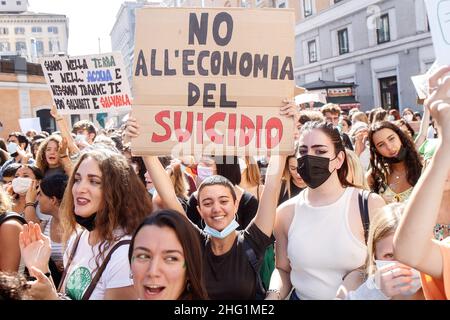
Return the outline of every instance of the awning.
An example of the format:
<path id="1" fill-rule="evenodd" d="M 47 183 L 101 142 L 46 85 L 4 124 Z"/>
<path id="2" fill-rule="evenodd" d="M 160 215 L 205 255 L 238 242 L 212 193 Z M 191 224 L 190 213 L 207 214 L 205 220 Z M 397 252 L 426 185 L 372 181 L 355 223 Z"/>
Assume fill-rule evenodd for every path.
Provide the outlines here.
<path id="1" fill-rule="evenodd" d="M 330 103 L 339 104 L 342 110 L 348 110 L 354 108 L 360 108 L 360 103 L 356 100 L 354 96 L 345 96 L 341 97 L 327 97 L 327 102 Z"/>

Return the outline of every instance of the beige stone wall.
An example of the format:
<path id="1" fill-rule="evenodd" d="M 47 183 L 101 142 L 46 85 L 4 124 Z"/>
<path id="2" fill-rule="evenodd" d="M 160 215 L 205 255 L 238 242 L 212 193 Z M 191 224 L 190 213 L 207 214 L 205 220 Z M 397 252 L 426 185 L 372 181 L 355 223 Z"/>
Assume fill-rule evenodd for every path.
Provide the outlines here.
<path id="1" fill-rule="evenodd" d="M 40 107 L 45 105 L 50 107 L 53 102 L 50 91 L 46 90 L 41 90 L 33 89 L 35 90 L 30 90 L 29 94 L 30 98 L 30 105 L 33 111 L 33 116 L 34 114 L 34 110 L 36 107 Z"/>
<path id="2" fill-rule="evenodd" d="M 20 131 L 20 128 L 18 120 L 20 116 L 19 93 L 18 89 L 9 89 L 1 88 L 1 82 L 0 84 L 0 120 L 3 125 L 3 129 L 0 133 L 0 137 L 6 140 L 10 132 L 15 131 Z"/>
<path id="3" fill-rule="evenodd" d="M 304 5 L 300 3 L 303 2 L 300 0 L 296 0 L 298 1 L 289 1 L 289 8 L 293 8 L 295 12 L 295 22 L 296 24 L 300 22 L 302 19 L 303 18 L 301 12 L 301 6 Z"/>
<path id="4" fill-rule="evenodd" d="M 328 9 L 330 6 L 330 0 L 315 0 L 316 4 L 316 14 L 319 13 L 324 10 Z"/>

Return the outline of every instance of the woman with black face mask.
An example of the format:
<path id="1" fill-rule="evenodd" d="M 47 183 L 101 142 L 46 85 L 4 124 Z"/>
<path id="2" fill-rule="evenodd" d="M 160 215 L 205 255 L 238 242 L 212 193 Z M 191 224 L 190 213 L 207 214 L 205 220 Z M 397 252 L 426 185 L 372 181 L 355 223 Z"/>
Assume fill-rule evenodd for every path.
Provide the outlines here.
<path id="1" fill-rule="evenodd" d="M 387 203 L 407 201 L 412 192 L 413 188 L 420 177 L 422 169 L 422 164 L 418 153 L 412 140 L 396 125 L 389 122 L 379 122 L 372 125 L 369 132 L 369 137 L 371 158 L 370 160 L 371 168 L 367 176 L 369 185 L 372 191 L 382 196 Z"/>
<path id="2" fill-rule="evenodd" d="M 128 252 L 131 236 L 146 216 L 152 212 L 151 198 L 141 181 L 127 161 L 125 157 L 115 152 L 104 149 L 96 149 L 84 153 L 78 161 L 69 180 L 61 206 L 60 215 L 63 242 L 68 242 L 64 256 L 64 271 L 61 281 L 60 292 L 72 300 L 123 300 L 136 298 L 130 274 L 130 266 L 128 262 Z M 57 292 L 44 274 L 49 271 L 48 264 L 51 251 L 49 238 L 43 235 L 38 225 L 30 223 L 20 235 L 20 244 L 22 256 L 28 269 L 39 280 L 32 284 L 31 293 L 33 299 L 58 299 Z"/>
<path id="3" fill-rule="evenodd" d="M 276 268 L 271 278 L 268 299 L 285 299 L 294 286 L 291 300 L 323 300 L 334 299 L 345 275 L 355 269 L 364 265 L 367 252 L 365 243 L 364 230 L 359 208 L 359 190 L 346 180 L 348 169 L 345 149 L 338 130 L 322 122 L 309 122 L 301 129 L 299 143 L 298 172 L 307 186 L 299 195 L 283 203 L 277 210 L 275 227 L 276 247 Z M 368 199 L 369 219 L 377 208 L 381 207 L 385 204 L 382 198 L 372 193 Z"/>

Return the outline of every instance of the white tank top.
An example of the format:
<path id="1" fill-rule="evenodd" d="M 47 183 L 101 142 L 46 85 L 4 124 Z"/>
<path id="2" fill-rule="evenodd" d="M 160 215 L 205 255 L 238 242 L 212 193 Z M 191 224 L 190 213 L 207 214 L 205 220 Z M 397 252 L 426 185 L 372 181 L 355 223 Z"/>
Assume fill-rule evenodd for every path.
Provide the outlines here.
<path id="1" fill-rule="evenodd" d="M 341 197 L 333 204 L 321 207 L 313 207 L 308 204 L 305 198 L 306 190 L 302 191 L 297 198 L 294 216 L 288 232 L 288 241 L 287 252 L 291 268 L 290 278 L 298 297 L 302 300 L 327 300 L 334 299 L 337 291 L 342 282 L 342 278 L 349 272 L 362 266 L 365 262 L 367 251 L 367 247 L 354 236 L 350 228 L 348 215 L 350 202 L 355 188 L 347 188 Z"/>

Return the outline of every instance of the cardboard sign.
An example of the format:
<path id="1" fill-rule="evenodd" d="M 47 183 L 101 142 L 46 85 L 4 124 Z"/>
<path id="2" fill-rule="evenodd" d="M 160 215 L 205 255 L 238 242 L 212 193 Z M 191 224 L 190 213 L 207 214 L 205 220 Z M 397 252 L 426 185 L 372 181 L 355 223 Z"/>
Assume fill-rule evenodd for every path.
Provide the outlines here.
<path id="1" fill-rule="evenodd" d="M 283 125 L 282 140 L 276 146 L 270 144 L 272 153 L 291 153 L 293 149 L 293 126 L 289 124 L 290 119 L 278 117 L 278 107 L 283 106 L 283 99 L 294 97 L 294 12 L 290 10 L 262 10 L 235 8 L 144 8 L 136 10 L 136 31 L 133 88 L 134 100 L 133 115 L 138 121 L 144 136 L 133 141 L 132 146 L 134 154 L 170 154 L 174 145 L 179 144 L 178 140 L 156 142 L 151 139 L 152 131 L 157 126 L 158 121 L 155 117 L 162 111 L 166 111 L 170 114 L 167 126 L 172 130 L 177 126 L 173 123 L 175 111 L 183 113 L 178 116 L 178 121 L 185 121 L 192 115 L 195 119 L 202 114 L 203 118 L 233 114 L 240 120 L 242 114 L 256 121 L 277 117 Z M 240 147 L 224 145 L 222 139 L 210 140 L 218 148 L 207 152 L 234 154 L 242 154 Z M 204 143 L 204 148 L 212 148 L 205 139 L 191 139 L 182 142 L 196 149 Z M 257 137 L 253 135 L 255 151 L 261 146 L 261 152 L 269 151 L 256 142 Z M 224 135 L 236 128 L 226 126 L 220 129 Z M 141 109 L 145 109 L 147 113 L 143 113 Z M 149 147 L 149 143 L 157 144 Z"/>
<path id="2" fill-rule="evenodd" d="M 125 112 L 131 109 L 132 100 L 128 81 L 121 54 L 119 53 L 110 53 L 108 54 L 74 57 L 62 57 L 46 58 L 41 61 L 41 63 L 46 80 L 50 87 L 55 104 L 58 110 L 59 114 L 82 114 L 103 113 L 111 111 L 116 111 Z"/>
<path id="3" fill-rule="evenodd" d="M 132 141 L 133 154 L 172 155 L 178 158 L 188 155 L 199 157 L 204 154 L 213 155 L 240 155 L 293 154 L 293 139 L 294 121 L 292 117 L 289 121 L 282 121 L 279 115 L 279 108 L 275 107 L 269 108 L 263 113 L 256 108 L 249 107 L 236 109 L 240 112 L 228 109 L 216 110 L 207 109 L 200 107 L 188 108 L 190 107 L 179 108 L 144 106 L 133 106 L 133 117 L 137 118 L 140 125 L 140 136 Z"/>
<path id="4" fill-rule="evenodd" d="M 433 44 L 438 63 L 441 65 L 450 65 L 450 0 L 425 0 L 430 28 L 433 40 Z"/>

